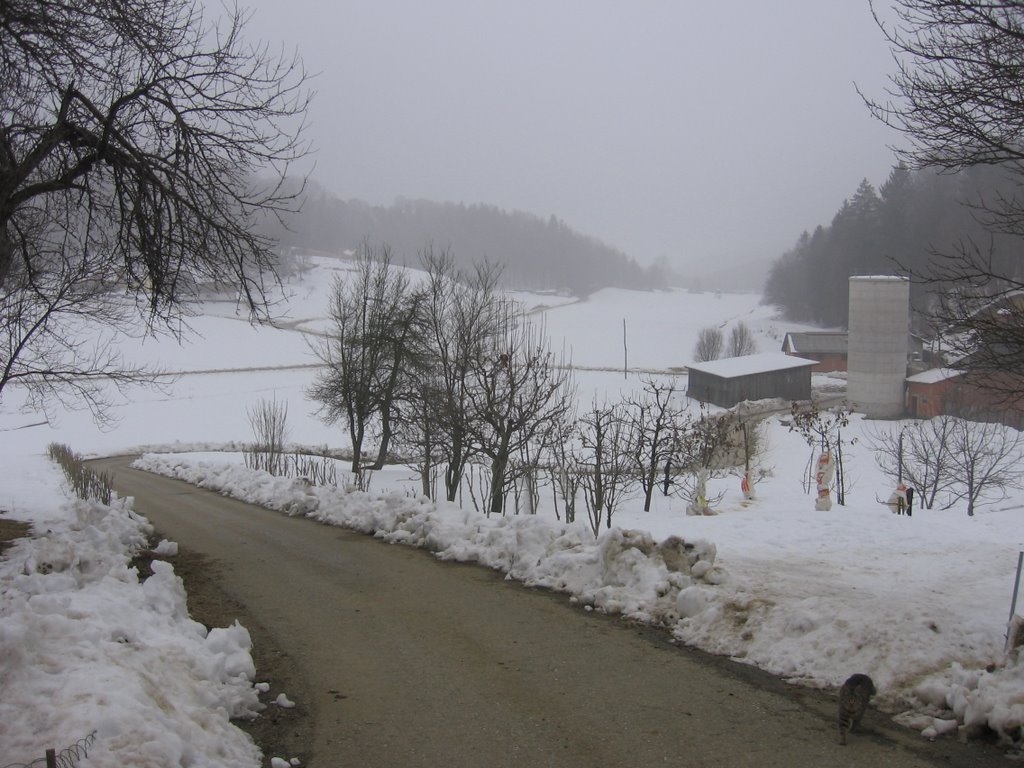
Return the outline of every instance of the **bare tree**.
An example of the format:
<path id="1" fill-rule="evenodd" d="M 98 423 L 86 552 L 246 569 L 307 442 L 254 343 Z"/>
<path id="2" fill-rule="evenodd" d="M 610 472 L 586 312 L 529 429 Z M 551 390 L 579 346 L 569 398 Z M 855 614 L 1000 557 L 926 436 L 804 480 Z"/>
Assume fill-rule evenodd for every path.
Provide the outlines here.
<path id="1" fill-rule="evenodd" d="M 718 359 L 721 355 L 724 347 L 724 336 L 722 330 L 716 327 L 704 327 L 699 333 L 698 338 L 693 353 L 695 362 L 706 362 Z"/>
<path id="2" fill-rule="evenodd" d="M 728 466 L 731 440 L 735 432 L 735 416 L 728 412 L 717 414 L 709 413 L 706 404 L 701 403 L 700 417 L 688 419 L 677 433 L 672 464 L 686 472 L 689 478 L 681 484 L 681 490 L 688 502 L 688 512 L 695 514 L 709 514 L 712 500 L 708 499 L 706 483 L 709 479 L 725 470 Z"/>
<path id="3" fill-rule="evenodd" d="M 118 332 L 130 323 L 133 308 L 130 303 L 116 298 L 104 267 L 87 258 L 61 259 L 38 269 L 30 283 L 20 264 L 13 269 L 0 291 L 0 395 L 9 383 L 25 384 L 26 406 L 51 418 L 57 406 L 72 409 L 84 406 L 102 423 L 111 421 L 112 385 L 123 392 L 127 387 L 141 385 L 159 386 L 162 373 L 154 367 L 140 366 L 127 362 L 118 345 Z"/>
<path id="4" fill-rule="evenodd" d="M 995 422 L 976 422 L 957 418 L 953 424 L 951 457 L 958 488 L 958 498 L 967 501 L 967 516 L 973 516 L 977 506 L 1005 498 L 1007 488 L 1020 487 L 1021 433 L 1017 430 Z"/>
<path id="5" fill-rule="evenodd" d="M 459 270 L 450 251 L 436 252 L 429 246 L 420 256 L 428 274 L 427 295 L 423 307 L 425 344 L 433 361 L 436 383 L 432 408 L 440 435 L 438 444 L 445 462 L 445 488 L 448 501 L 455 500 L 468 461 L 479 451 L 471 425 L 475 417 L 471 410 L 477 401 L 468 396 L 474 381 L 472 374 L 484 348 L 490 346 L 501 330 L 499 322 L 502 316 L 493 309 L 500 300 L 498 284 L 501 270 L 489 264 L 479 265 L 470 273 Z"/>
<path id="6" fill-rule="evenodd" d="M 922 422 L 876 428 L 867 435 L 877 463 L 881 470 L 896 483 L 902 482 L 915 489 L 915 496 L 924 509 L 933 509 L 938 499 L 951 489 L 955 481 L 953 431 L 957 420 L 953 417 L 943 415 Z M 953 503 L 952 499 L 944 503 L 943 508 L 948 508 Z"/>
<path id="7" fill-rule="evenodd" d="M 1024 50 L 1024 2 L 1011 0 L 995 3 L 985 0 L 894 0 L 896 23 L 888 24 L 875 12 L 876 22 L 890 44 L 898 69 L 891 77 L 890 101 L 866 100 L 874 115 L 903 133 L 910 143 L 897 153 L 915 167 L 933 167 L 956 170 L 980 164 L 991 165 L 1013 164 L 1012 169 L 1024 169 L 1024 147 L 1020 142 L 1020 126 L 1024 117 L 1024 104 L 1017 97 L 1019 82 L 1014 67 Z"/>
<path id="8" fill-rule="evenodd" d="M 977 422 L 950 416 L 940 416 L 927 421 L 889 430 L 880 430 L 870 437 L 879 465 L 887 475 L 914 488 L 924 507 L 930 509 L 943 497 L 942 508 L 946 510 L 959 501 L 967 501 L 967 516 L 973 516 L 977 506 L 1003 498 L 1007 488 L 1018 487 L 1020 478 L 1018 467 L 1021 457 L 1021 432 L 994 422 Z"/>
<path id="9" fill-rule="evenodd" d="M 934 254 L 928 269 L 915 271 L 915 278 L 938 297 L 930 311 L 932 325 L 944 332 L 943 342 L 973 385 L 986 391 L 1004 405 L 1021 409 L 1020 378 L 1024 373 L 1024 310 L 1017 298 L 1024 289 L 1017 238 L 1024 236 L 1024 198 L 1018 193 L 1024 177 L 1024 101 L 1020 97 L 1019 67 L 1024 54 L 1024 3 L 1019 0 L 895 0 L 896 21 L 887 24 L 877 12 L 875 19 L 890 45 L 897 65 L 886 99 L 864 98 L 874 116 L 902 133 L 907 142 L 897 153 L 910 168 L 933 168 L 951 172 L 985 165 L 1004 180 L 998 191 L 986 197 L 962 200 L 993 236 L 988 242 L 963 241 L 952 251 Z"/>
<path id="10" fill-rule="evenodd" d="M 631 472 L 629 452 L 630 428 L 623 404 L 601 405 L 595 402 L 579 419 L 580 448 L 576 455 L 576 463 L 579 468 L 590 525 L 596 538 L 604 521 L 606 528 L 611 528 L 615 507 L 621 496 L 635 480 Z"/>
<path id="11" fill-rule="evenodd" d="M 734 357 L 750 355 L 755 353 L 757 349 L 756 343 L 752 332 L 749 326 L 745 322 L 741 321 L 731 328 L 728 347 L 727 357 Z"/>
<path id="12" fill-rule="evenodd" d="M 307 99 L 304 71 L 297 59 L 280 58 L 243 40 L 245 15 L 236 9 L 220 25 L 211 25 L 190 0 L 117 0 L 95 4 L 7 0 L 0 5 L 0 298 L 6 307 L 28 307 L 35 317 L 69 316 L 68 303 L 79 296 L 96 308 L 106 297 L 112 307 L 103 320 L 119 328 L 138 315 L 177 331 L 181 310 L 204 280 L 231 284 L 254 314 L 266 315 L 265 280 L 272 272 L 273 244 L 255 233 L 250 224 L 259 216 L 287 211 L 294 196 L 279 184 L 291 163 L 306 153 L 300 135 Z M 96 374 L 106 371 L 125 382 L 139 372 L 103 351 L 84 360 L 80 345 L 61 360 L 51 334 L 9 323 L 0 328 L 9 354 L 48 360 L 47 370 Z M 43 380 L 41 392 L 73 383 L 73 376 L 24 377 L 30 387 Z M 67 282 L 91 282 L 98 274 L 111 291 L 94 293 Z M 124 295 L 134 300 L 137 312 L 120 315 Z M 273 175 L 267 183 L 254 181 L 260 173 Z"/>
<path id="13" fill-rule="evenodd" d="M 643 381 L 643 394 L 627 403 L 627 412 L 630 424 L 629 456 L 644 493 L 644 511 L 650 511 L 654 491 L 658 484 L 658 472 L 671 459 L 675 440 L 683 415 L 674 402 L 677 386 L 675 379 L 663 382 L 648 378 Z"/>
<path id="14" fill-rule="evenodd" d="M 812 450 L 817 449 L 822 456 L 828 456 L 835 471 L 833 480 L 836 491 L 837 502 L 841 505 L 845 504 L 846 483 L 843 458 L 843 448 L 846 443 L 843 438 L 841 430 L 849 425 L 849 414 L 843 407 L 822 411 L 815 405 L 809 408 L 802 408 L 798 403 L 792 403 L 790 430 L 800 433 Z"/>
<path id="15" fill-rule="evenodd" d="M 522 468 L 513 467 L 512 460 L 528 444 L 543 440 L 543 435 L 561 415 L 571 408 L 574 395 L 568 368 L 559 361 L 549 347 L 544 328 L 531 322 L 512 301 L 496 301 L 490 308 L 491 319 L 502 332 L 483 342 L 470 370 L 471 384 L 465 392 L 473 418 L 470 428 L 480 453 L 490 460 L 490 483 L 487 514 L 503 513 L 505 493 Z"/>
<path id="16" fill-rule="evenodd" d="M 741 478 L 741 487 L 746 499 L 752 499 L 756 497 L 756 487 L 759 473 L 765 469 L 760 467 L 755 473 L 755 466 L 766 452 L 766 438 L 763 426 L 763 418 L 756 413 L 751 414 L 745 404 L 741 403 L 733 409 L 735 420 L 735 429 L 738 434 L 743 464 L 743 474 Z"/>
<path id="17" fill-rule="evenodd" d="M 263 470 L 272 475 L 282 475 L 286 473 L 286 464 L 285 447 L 288 435 L 287 419 L 288 411 L 287 401 L 278 402 L 276 397 L 271 400 L 263 399 L 247 410 L 248 419 L 254 435 L 254 441 L 245 452 L 246 465 L 251 468 Z"/>
<path id="18" fill-rule="evenodd" d="M 552 488 L 556 517 L 558 516 L 558 497 L 561 497 L 566 523 L 575 522 L 577 497 L 582 487 L 583 474 L 576 462 L 576 447 L 579 435 L 578 416 L 575 408 L 569 408 L 552 422 L 547 452 L 552 480 Z"/>
<path id="19" fill-rule="evenodd" d="M 396 412 L 394 420 L 395 440 L 406 460 L 420 476 L 422 494 L 428 498 L 436 498 L 436 476 L 445 448 L 442 419 L 438 412 L 438 403 L 443 401 L 442 389 L 436 371 L 429 360 L 425 360 L 423 365 L 417 367 L 417 375 L 410 379 L 402 398 L 402 405 Z"/>
<path id="20" fill-rule="evenodd" d="M 411 288 L 406 270 L 391 266 L 389 248 L 376 249 L 365 244 L 356 261 L 355 275 L 350 281 L 336 276 L 332 289 L 330 311 L 332 327 L 326 336 L 311 344 L 311 350 L 323 366 L 306 394 L 320 404 L 320 412 L 329 424 L 343 420 L 348 428 L 353 453 L 352 472 L 358 474 L 364 469 L 379 469 L 384 465 L 394 432 L 395 411 L 403 396 L 404 378 L 412 374 L 418 362 L 420 309 L 425 299 L 424 294 Z M 376 460 L 363 467 L 364 441 L 375 428 L 379 438 Z"/>

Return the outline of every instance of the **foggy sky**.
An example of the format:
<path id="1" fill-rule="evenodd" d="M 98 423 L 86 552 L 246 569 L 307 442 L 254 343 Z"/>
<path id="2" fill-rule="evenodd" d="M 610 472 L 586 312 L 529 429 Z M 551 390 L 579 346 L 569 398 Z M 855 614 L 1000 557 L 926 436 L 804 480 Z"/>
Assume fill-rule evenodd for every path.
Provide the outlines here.
<path id="1" fill-rule="evenodd" d="M 340 196 L 388 205 L 397 197 L 495 205 L 563 219 L 571 227 L 621 249 L 645 264 L 662 255 L 680 267 L 759 257 L 774 259 L 805 229 L 827 223 L 864 176 L 880 185 L 894 161 L 888 145 L 900 139 L 869 116 L 853 83 L 874 96 L 882 96 L 893 64 L 865 0 L 734 0 L 728 4 L 687 0 L 289 0 L 240 0 L 254 10 L 247 35 L 300 51 L 308 69 L 317 73 L 309 134 L 317 148 L 315 179 Z"/>

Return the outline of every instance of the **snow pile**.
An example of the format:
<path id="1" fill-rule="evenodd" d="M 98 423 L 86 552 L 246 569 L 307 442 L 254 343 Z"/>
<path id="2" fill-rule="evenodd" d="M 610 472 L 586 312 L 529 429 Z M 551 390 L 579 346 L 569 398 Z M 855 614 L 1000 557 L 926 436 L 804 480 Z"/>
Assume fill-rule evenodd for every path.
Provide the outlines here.
<path id="1" fill-rule="evenodd" d="M 95 502 L 72 502 L 37 528 L 37 537 L 17 540 L 0 563 L 0 691 L 0 743 L 4 761 L 29 762 L 43 756 L 47 748 L 60 750 L 96 731 L 96 740 L 89 749 L 89 765 L 164 765 L 259 766 L 260 752 L 248 737 L 229 722 L 229 718 L 253 716 L 260 705 L 251 683 L 254 672 L 249 634 L 241 625 L 209 631 L 188 617 L 184 587 L 168 562 L 153 561 L 153 575 L 142 582 L 130 562 L 131 554 L 145 549 L 150 526 L 122 499 L 108 507 Z"/>
<path id="2" fill-rule="evenodd" d="M 716 548 L 705 541 L 686 541 L 676 536 L 659 544 L 647 533 L 613 528 L 596 539 L 584 522 L 565 524 L 538 516 L 488 517 L 448 502 L 436 502 L 395 492 L 378 494 L 310 486 L 303 481 L 273 476 L 238 465 L 207 461 L 191 462 L 187 456 L 146 454 L 132 465 L 136 468 L 162 474 L 290 514 L 302 513 L 320 521 L 378 536 L 384 540 L 428 549 L 441 559 L 477 563 L 496 569 L 530 586 L 540 586 L 571 594 L 577 601 L 600 610 L 658 624 L 672 624 L 677 618 L 677 594 L 697 583 L 723 583 L 727 578 L 723 569 L 715 564 Z"/>
<path id="3" fill-rule="evenodd" d="M 992 665 L 983 670 L 966 668 L 955 662 L 941 681 L 932 678 L 922 683 L 913 691 L 923 705 L 924 719 L 903 716 L 903 723 L 914 727 L 924 726 L 923 735 L 932 738 L 951 731 L 961 723 L 969 736 L 976 736 L 988 729 L 995 731 L 1005 740 L 1020 744 L 1024 732 L 1024 665 L 1012 654 L 1005 665 Z M 939 713 L 929 721 L 927 714 Z"/>

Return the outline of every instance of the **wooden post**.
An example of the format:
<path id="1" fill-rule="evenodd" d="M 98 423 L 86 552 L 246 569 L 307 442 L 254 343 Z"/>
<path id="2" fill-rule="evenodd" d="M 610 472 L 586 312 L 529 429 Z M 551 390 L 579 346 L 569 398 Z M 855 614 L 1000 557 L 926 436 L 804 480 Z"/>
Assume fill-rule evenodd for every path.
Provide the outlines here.
<path id="1" fill-rule="evenodd" d="M 628 353 L 626 331 L 626 320 L 627 319 L 623 318 L 623 336 L 624 358 L 624 379 L 628 379 Z"/>
<path id="2" fill-rule="evenodd" d="M 1010 628 L 1012 626 L 1016 609 L 1022 570 L 1024 567 L 1024 551 L 1020 551 L 1018 557 L 1016 575 L 1011 602 L 1006 643 L 1004 650 L 1010 650 L 1011 638 Z"/>
<path id="3" fill-rule="evenodd" d="M 47 768 L 57 768 L 56 753 L 54 748 L 46 749 L 45 755 Z"/>

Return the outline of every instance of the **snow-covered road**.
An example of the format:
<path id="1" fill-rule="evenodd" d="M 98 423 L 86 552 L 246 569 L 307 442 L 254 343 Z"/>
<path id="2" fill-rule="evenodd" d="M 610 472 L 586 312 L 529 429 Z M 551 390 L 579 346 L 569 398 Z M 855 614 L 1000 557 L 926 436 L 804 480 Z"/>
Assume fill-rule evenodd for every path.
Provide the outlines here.
<path id="1" fill-rule="evenodd" d="M 126 458 L 98 461 L 98 468 L 114 472 L 120 493 L 136 496 L 136 508 L 183 547 L 216 559 L 223 589 L 243 599 L 268 634 L 299 666 L 308 688 L 287 693 L 313 720 L 313 740 L 304 754 L 309 765 L 470 766 L 565 766 L 685 764 L 712 766 L 870 765 L 905 766 L 978 764 L 986 755 L 951 742 L 931 745 L 872 712 L 865 732 L 844 749 L 834 744 L 834 700 L 828 694 L 788 686 L 755 669 L 673 647 L 665 634 L 571 607 L 565 597 L 504 582 L 493 570 L 439 562 L 422 550 L 384 544 L 367 536 L 250 506 L 166 478 L 128 469 Z"/>

